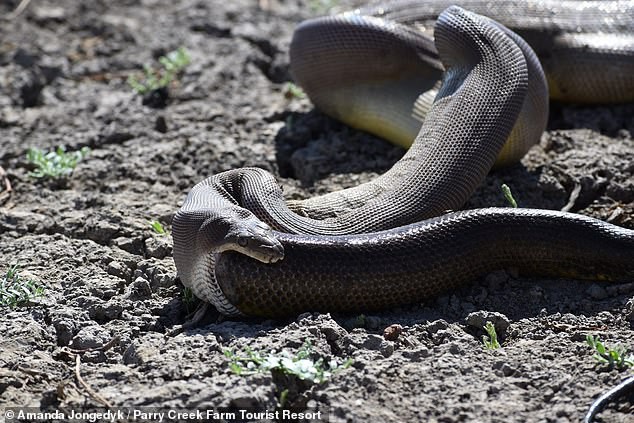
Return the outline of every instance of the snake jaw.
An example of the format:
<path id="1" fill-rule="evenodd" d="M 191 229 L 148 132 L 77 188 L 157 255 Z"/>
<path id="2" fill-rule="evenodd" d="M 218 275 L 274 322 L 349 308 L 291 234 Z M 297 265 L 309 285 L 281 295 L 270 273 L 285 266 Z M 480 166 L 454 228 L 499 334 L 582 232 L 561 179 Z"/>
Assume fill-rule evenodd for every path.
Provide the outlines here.
<path id="1" fill-rule="evenodd" d="M 224 248 L 221 250 L 231 250 L 239 252 L 264 263 L 274 263 L 284 258 L 284 249 L 280 241 L 276 239 L 270 227 L 256 218 L 241 221 L 239 225 L 235 225 L 227 234 L 224 239 Z"/>

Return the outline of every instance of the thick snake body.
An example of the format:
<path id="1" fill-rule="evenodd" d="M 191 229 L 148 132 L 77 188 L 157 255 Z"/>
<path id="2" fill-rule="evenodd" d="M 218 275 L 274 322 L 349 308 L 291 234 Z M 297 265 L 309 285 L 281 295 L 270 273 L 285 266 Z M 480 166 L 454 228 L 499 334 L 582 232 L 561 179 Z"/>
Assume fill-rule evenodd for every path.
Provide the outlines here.
<path id="1" fill-rule="evenodd" d="M 231 252 L 221 254 L 216 265 L 215 275 L 226 298 L 240 311 L 249 315 L 276 317 L 298 314 L 306 310 L 340 312 L 379 310 L 432 298 L 449 292 L 497 269 L 516 268 L 521 275 L 565 277 L 608 281 L 634 279 L 634 231 L 612 225 L 584 216 L 554 211 L 527 209 L 488 208 L 452 213 L 420 223 L 375 233 L 333 237 L 292 235 L 281 233 L 274 234 L 284 247 L 284 259 L 268 266 L 242 254 Z"/>
<path id="2" fill-rule="evenodd" d="M 353 127 L 372 133 L 407 148 L 414 139 L 425 115 L 430 109 L 441 71 L 433 43 L 433 22 L 441 11 L 453 4 L 491 18 L 512 29 L 528 42 L 541 61 L 552 99 L 571 102 L 592 103 L 614 103 L 634 101 L 634 0 L 605 1 L 531 0 L 524 1 L 454 0 L 392 0 L 333 16 L 314 19 L 302 23 L 295 32 L 290 50 L 291 72 L 316 106 L 327 114 Z M 548 94 L 532 87 L 517 126 L 498 158 L 497 165 L 506 165 L 516 162 L 538 140 L 545 126 L 544 111 Z M 408 38 L 409 42 L 398 40 L 398 48 L 387 49 L 385 39 L 395 37 Z M 544 77 L 535 73 L 532 78 Z"/>
<path id="3" fill-rule="evenodd" d="M 485 176 L 510 133 L 525 101 L 529 75 L 525 50 L 507 30 L 492 21 L 453 6 L 441 14 L 435 28 L 436 49 L 446 71 L 441 89 L 410 151 L 385 175 L 355 190 L 332 194 L 325 207 L 327 217 L 321 220 L 299 215 L 288 209 L 274 177 L 261 169 L 243 168 L 216 174 L 195 185 L 173 220 L 174 258 L 181 280 L 198 297 L 215 305 L 224 315 L 249 314 L 272 317 L 306 310 L 343 311 L 385 308 L 398 304 L 418 302 L 492 270 L 512 266 L 532 275 L 617 280 L 630 279 L 634 273 L 634 232 L 597 220 L 566 213 L 532 210 L 489 209 L 461 212 L 434 219 L 448 209 L 459 209 Z"/>

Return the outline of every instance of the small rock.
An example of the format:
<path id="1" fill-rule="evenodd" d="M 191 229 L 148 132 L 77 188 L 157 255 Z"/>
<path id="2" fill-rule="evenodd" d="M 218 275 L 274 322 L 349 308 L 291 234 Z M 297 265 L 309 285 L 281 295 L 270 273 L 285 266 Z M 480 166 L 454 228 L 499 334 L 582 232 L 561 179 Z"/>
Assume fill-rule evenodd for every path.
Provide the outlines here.
<path id="1" fill-rule="evenodd" d="M 127 280 L 131 277 L 131 272 L 129 268 L 124 264 L 120 262 L 116 261 L 112 261 L 107 265 L 106 271 L 111 275 L 121 277 L 119 278 Z"/>
<path id="2" fill-rule="evenodd" d="M 137 364 L 137 365 L 151 362 L 156 360 L 160 353 L 159 348 L 148 343 L 144 343 L 137 345 L 133 342 L 126 350 L 123 355 L 123 363 L 126 364 Z"/>
<path id="3" fill-rule="evenodd" d="M 394 351 L 394 342 L 385 340 L 383 340 L 380 345 L 379 348 L 379 352 L 386 358 L 392 355 Z"/>
<path id="4" fill-rule="evenodd" d="M 494 370 L 498 371 L 501 375 L 505 376 L 509 376 L 515 373 L 515 369 L 507 363 L 503 361 L 497 361 L 492 366 Z"/>
<path id="5" fill-rule="evenodd" d="M 462 353 L 462 350 L 459 344 L 455 342 L 451 342 L 448 347 L 448 351 L 452 354 L 456 355 Z"/>
<path id="6" fill-rule="evenodd" d="M 5 107 L 0 110 L 0 127 L 10 126 L 14 126 L 19 125 L 22 118 L 20 114 L 19 114 L 17 110 L 11 107 Z"/>
<path id="7" fill-rule="evenodd" d="M 160 109 L 166 107 L 169 99 L 169 91 L 167 87 L 161 87 L 150 91 L 143 95 L 142 100 L 142 104 L 154 108 Z"/>
<path id="8" fill-rule="evenodd" d="M 54 22 L 56 23 L 63 22 L 66 18 L 66 9 L 62 7 L 40 6 L 38 7 L 34 7 L 31 12 L 34 20 L 39 24 L 46 24 L 50 22 Z"/>
<path id="9" fill-rule="evenodd" d="M 124 309 L 119 301 L 115 301 L 111 300 L 103 303 L 97 303 L 92 305 L 87 308 L 88 313 L 91 319 L 100 322 L 116 319 L 120 317 Z"/>
<path id="10" fill-rule="evenodd" d="M 45 78 L 38 71 L 30 69 L 22 74 L 22 83 L 20 87 L 20 98 L 22 107 L 27 108 L 37 106 L 41 104 L 41 93 L 46 84 Z"/>
<path id="11" fill-rule="evenodd" d="M 171 253 L 172 249 L 171 242 L 171 238 L 166 236 L 159 236 L 145 239 L 145 246 L 146 252 L 148 256 L 156 258 L 161 259 L 167 256 Z"/>
<path id="12" fill-rule="evenodd" d="M 132 300 L 145 299 L 150 297 L 152 293 L 152 289 L 148 280 L 142 277 L 137 277 L 132 284 L 130 284 L 126 290 L 125 298 Z"/>
<path id="13" fill-rule="evenodd" d="M 39 61 L 39 57 L 35 54 L 27 51 L 19 47 L 15 52 L 13 58 L 13 62 L 26 69 L 34 67 Z"/>
<path id="14" fill-rule="evenodd" d="M 335 321 L 331 320 L 323 323 L 318 329 L 325 335 L 327 341 L 336 341 L 346 336 L 348 332 L 344 328 L 339 326 Z"/>
<path id="15" fill-rule="evenodd" d="M 162 133 L 166 133 L 168 130 L 167 123 L 165 117 L 162 115 L 158 115 L 155 121 L 155 125 L 154 129 L 159 132 Z"/>
<path id="16" fill-rule="evenodd" d="M 468 315 L 465 320 L 465 324 L 470 327 L 480 330 L 482 330 L 488 320 L 494 324 L 496 331 L 500 336 L 504 334 L 510 325 L 510 320 L 503 314 L 498 312 L 476 311 Z"/>
<path id="17" fill-rule="evenodd" d="M 127 252 L 135 254 L 139 253 L 135 240 L 130 238 L 124 237 L 118 237 L 112 240 L 113 245 Z"/>
<path id="18" fill-rule="evenodd" d="M 175 210 L 172 204 L 157 203 L 150 206 L 148 210 L 148 215 L 153 216 L 158 220 L 164 224 L 171 222 L 173 217 L 175 213 Z"/>
<path id="19" fill-rule="evenodd" d="M 109 331 L 100 326 L 90 326 L 81 329 L 73 338 L 70 345 L 73 349 L 80 349 L 78 350 L 97 348 L 101 347 L 110 341 L 112 337 Z"/>
<path id="20" fill-rule="evenodd" d="M 57 341 L 57 345 L 62 346 L 67 346 L 71 342 L 74 330 L 75 330 L 75 324 L 73 320 L 65 318 L 52 322 L 56 332 Z"/>
<path id="21" fill-rule="evenodd" d="M 95 219 L 89 221 L 86 225 L 86 234 L 88 238 L 92 240 L 102 244 L 106 244 L 112 237 L 112 236 L 118 232 L 120 228 L 116 223 L 110 222 L 106 220 L 99 220 Z"/>
<path id="22" fill-rule="evenodd" d="M 427 327 L 427 331 L 430 335 L 435 333 L 441 330 L 447 329 L 449 325 L 445 320 L 441 319 L 428 323 Z"/>
<path id="23" fill-rule="evenodd" d="M 381 346 L 384 341 L 383 337 L 382 337 L 378 335 L 370 334 L 363 343 L 362 346 L 363 348 L 371 350 L 380 350 Z"/>
<path id="24" fill-rule="evenodd" d="M 401 325 L 397 324 L 393 324 L 384 329 L 383 334 L 384 339 L 389 341 L 393 341 L 397 340 L 400 335 L 401 334 L 403 329 Z"/>

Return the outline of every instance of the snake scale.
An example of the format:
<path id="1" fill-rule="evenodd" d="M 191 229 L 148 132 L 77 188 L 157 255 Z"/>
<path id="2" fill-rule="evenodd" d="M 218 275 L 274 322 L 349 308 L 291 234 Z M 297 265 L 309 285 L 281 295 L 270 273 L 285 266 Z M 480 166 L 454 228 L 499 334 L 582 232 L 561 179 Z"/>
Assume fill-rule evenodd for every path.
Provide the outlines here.
<path id="1" fill-rule="evenodd" d="M 285 316 L 306 311 L 345 311 L 374 310 L 422 300 L 448 291 L 493 270 L 513 266 L 528 275 L 616 281 L 634 279 L 634 231 L 580 215 L 544 210 L 495 208 L 461 211 L 437 217 L 446 211 L 459 209 L 491 168 L 522 113 L 526 111 L 527 91 L 545 92 L 545 83 L 532 50 L 509 30 L 487 18 L 454 6 L 440 14 L 434 28 L 435 50 L 444 72 L 442 84 L 409 151 L 393 168 L 370 183 L 288 207 L 273 176 L 260 168 L 242 168 L 216 174 L 195 185 L 173 220 L 174 258 L 181 280 L 198 297 L 212 304 L 225 315 Z M 374 17 L 361 17 L 362 35 L 343 30 L 334 37 L 362 49 L 366 38 L 374 39 L 387 57 L 429 49 L 413 31 Z M 341 16 L 316 22 L 328 25 L 335 35 Z M 303 27 L 314 28 L 315 22 L 308 22 Z M 378 70 L 368 63 L 368 72 Z"/>

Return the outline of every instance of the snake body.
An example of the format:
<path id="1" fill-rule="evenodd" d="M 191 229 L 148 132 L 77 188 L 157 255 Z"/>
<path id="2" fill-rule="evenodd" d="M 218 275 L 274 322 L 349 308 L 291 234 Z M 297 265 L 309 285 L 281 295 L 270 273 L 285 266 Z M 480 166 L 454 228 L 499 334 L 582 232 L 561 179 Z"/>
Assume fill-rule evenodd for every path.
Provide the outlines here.
<path id="1" fill-rule="evenodd" d="M 372 233 L 333 237 L 274 233 L 284 247 L 284 259 L 267 266 L 243 254 L 228 252 L 220 255 L 216 264 L 215 275 L 226 298 L 240 311 L 249 315 L 276 317 L 294 315 L 307 310 L 341 312 L 378 310 L 427 299 L 449 292 L 494 270 L 514 267 L 523 275 L 568 277 L 610 281 L 634 278 L 634 231 L 607 224 L 594 218 L 554 211 L 527 209 L 486 208 L 453 213 L 395 229 Z"/>
<path id="2" fill-rule="evenodd" d="M 261 169 L 242 168 L 216 174 L 195 185 L 173 220 L 174 259 L 182 282 L 199 297 L 215 305 L 218 310 L 227 315 L 245 314 L 276 316 L 308 310 L 341 311 L 384 308 L 399 304 L 417 302 L 495 269 L 511 266 L 535 275 L 615 280 L 630 279 L 634 273 L 634 232 L 598 220 L 567 213 L 533 210 L 488 209 L 460 212 L 437 218 L 432 217 L 462 206 L 473 190 L 480 184 L 507 139 L 524 104 L 529 81 L 530 51 L 503 27 L 488 19 L 452 6 L 439 16 L 435 30 L 435 45 L 445 71 L 442 85 L 411 149 L 391 170 L 371 183 L 343 192 L 335 193 L 306 209 L 327 211 L 323 220 L 300 215 L 289 209 L 273 176 Z"/>
<path id="3" fill-rule="evenodd" d="M 552 99 L 571 102 L 592 103 L 613 103 L 634 101 L 634 0 L 607 1 L 531 0 L 524 1 L 454 0 L 392 0 L 333 16 L 309 20 L 301 24 L 295 32 L 290 50 L 291 72 L 316 106 L 327 114 L 353 127 L 372 133 L 407 148 L 414 139 L 435 95 L 440 69 L 432 39 L 433 33 L 431 24 L 442 10 L 453 4 L 491 18 L 514 30 L 529 43 L 541 61 Z M 513 164 L 538 140 L 545 126 L 546 93 L 531 88 L 522 114 L 504 149 L 499 154 L 497 165 Z M 413 52 L 388 51 L 383 44 L 387 33 L 415 38 Z M 408 43 L 400 42 L 400 50 L 406 49 Z M 543 77 L 535 72 L 533 79 Z"/>

